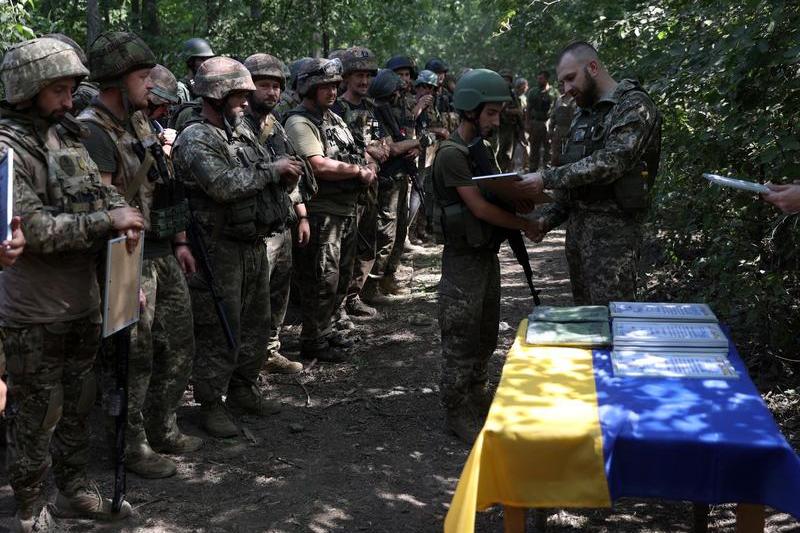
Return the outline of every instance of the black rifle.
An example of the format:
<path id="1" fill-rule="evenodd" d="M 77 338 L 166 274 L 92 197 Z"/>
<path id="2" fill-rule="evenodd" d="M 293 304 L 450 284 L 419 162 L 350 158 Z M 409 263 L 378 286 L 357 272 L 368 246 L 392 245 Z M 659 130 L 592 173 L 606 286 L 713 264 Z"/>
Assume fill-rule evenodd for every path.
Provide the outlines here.
<path id="1" fill-rule="evenodd" d="M 540 298 L 533 282 L 533 272 L 530 263 L 530 258 L 521 232 L 517 230 L 503 229 L 503 235 L 507 241 L 517 261 L 523 269 L 527 283 L 536 306 L 541 305 Z M 496 173 L 494 166 L 491 162 L 483 140 L 480 136 L 468 146 L 471 161 L 473 166 L 479 175 L 488 175 Z M 495 198 L 490 198 L 491 202 L 508 211 L 512 211 L 509 208 Z"/>
<path id="2" fill-rule="evenodd" d="M 113 334 L 113 350 L 115 355 L 116 379 L 115 389 L 110 399 L 109 414 L 115 418 L 115 426 L 114 467 L 115 471 L 114 480 L 114 490 L 112 502 L 112 511 L 116 513 L 120 511 L 126 495 L 126 473 L 125 464 L 126 432 L 128 413 L 128 361 L 130 349 L 131 335 L 130 331 L 131 325 Z"/>
<path id="3" fill-rule="evenodd" d="M 229 323 L 222 298 L 216 291 L 214 280 L 214 275 L 204 238 L 198 223 L 195 218 L 193 212 L 190 208 L 190 217 L 187 229 L 187 236 L 194 255 L 197 259 L 205 278 L 215 306 L 216 313 L 226 339 L 229 349 L 234 350 L 237 348 L 237 342 Z"/>

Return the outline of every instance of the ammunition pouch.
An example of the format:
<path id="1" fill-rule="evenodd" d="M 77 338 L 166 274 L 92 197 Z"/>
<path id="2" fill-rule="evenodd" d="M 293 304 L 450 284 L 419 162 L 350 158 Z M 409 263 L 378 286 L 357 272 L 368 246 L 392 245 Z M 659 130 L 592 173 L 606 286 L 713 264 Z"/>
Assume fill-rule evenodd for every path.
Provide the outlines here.
<path id="1" fill-rule="evenodd" d="M 155 208 L 150 211 L 150 230 L 147 235 L 159 240 L 169 238 L 186 229 L 188 218 L 188 201 L 185 199 L 178 204 L 164 208 Z"/>
<path id="2" fill-rule="evenodd" d="M 446 244 L 464 247 L 483 249 L 496 248 L 499 244 L 498 237 L 494 227 L 482 221 L 474 216 L 466 205 L 462 203 L 454 203 L 441 207 L 441 225 Z"/>

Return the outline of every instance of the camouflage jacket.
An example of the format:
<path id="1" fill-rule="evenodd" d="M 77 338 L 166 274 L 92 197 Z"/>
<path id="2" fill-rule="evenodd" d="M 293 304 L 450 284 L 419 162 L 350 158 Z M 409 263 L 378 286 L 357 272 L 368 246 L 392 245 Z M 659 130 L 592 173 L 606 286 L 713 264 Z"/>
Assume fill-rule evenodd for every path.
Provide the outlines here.
<path id="1" fill-rule="evenodd" d="M 558 96 L 558 92 L 554 88 L 550 87 L 546 89 L 542 89 L 537 86 L 528 91 L 527 96 L 527 121 L 547 121 L 550 117 L 554 104 Z"/>
<path id="2" fill-rule="evenodd" d="M 651 98 L 633 80 L 622 80 L 612 94 L 602 97 L 590 108 L 578 108 L 572 122 L 568 138 L 564 146 L 562 160 L 571 162 L 542 172 L 542 178 L 546 189 L 555 190 L 558 201 L 548 206 L 545 217 L 551 228 L 566 220 L 570 209 L 580 208 L 623 215 L 623 211 L 614 196 L 613 189 L 615 182 L 632 173 L 639 174 L 644 160 L 660 149 L 660 116 Z M 588 200 L 580 192 L 588 189 L 598 191 L 609 190 L 604 199 Z M 587 152 L 582 157 L 574 155 L 574 148 L 583 146 Z M 591 142 L 587 142 L 587 135 L 591 136 Z M 587 132 L 587 125 L 592 130 Z"/>
<path id="3" fill-rule="evenodd" d="M 9 148 L 14 150 L 14 194 L 15 214 L 22 217 L 26 244 L 25 251 L 16 263 L 0 275 L 0 322 L 7 324 L 51 323 L 86 318 L 98 320 L 100 298 L 96 275 L 96 255 L 114 232 L 108 210 L 126 206 L 124 199 L 112 187 L 102 184 L 99 171 L 80 141 L 84 129 L 70 117 L 61 122 L 65 125 L 55 125 L 28 114 L 3 108 L 0 120 L 0 157 L 5 156 Z"/>
<path id="4" fill-rule="evenodd" d="M 280 99 L 273 112 L 281 123 L 285 123 L 287 117 L 287 113 L 301 104 L 302 100 L 297 92 L 291 89 L 287 89 L 281 93 Z"/>
<path id="5" fill-rule="evenodd" d="M 78 86 L 73 94 L 73 108 L 71 112 L 75 116 L 79 115 L 82 110 L 86 108 L 99 93 L 99 88 L 97 84 L 90 82 L 82 81 Z"/>

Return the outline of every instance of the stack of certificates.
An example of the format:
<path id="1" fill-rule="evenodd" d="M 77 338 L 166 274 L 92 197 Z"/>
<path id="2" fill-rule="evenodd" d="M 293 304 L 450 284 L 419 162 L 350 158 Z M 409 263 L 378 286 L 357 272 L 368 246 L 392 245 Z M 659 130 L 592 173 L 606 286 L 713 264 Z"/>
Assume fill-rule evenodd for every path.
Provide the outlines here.
<path id="1" fill-rule="evenodd" d="M 636 376 L 717 377 L 736 377 L 736 373 L 726 356 L 729 348 L 729 341 L 719 325 L 716 317 L 707 304 L 612 302 L 609 307 L 612 320 L 613 346 L 612 358 L 616 375 Z"/>
<path id="2" fill-rule="evenodd" d="M 607 346 L 611 344 L 608 307 L 601 306 L 556 307 L 539 306 L 528 316 L 528 326 L 525 343 L 532 345 L 586 347 Z"/>

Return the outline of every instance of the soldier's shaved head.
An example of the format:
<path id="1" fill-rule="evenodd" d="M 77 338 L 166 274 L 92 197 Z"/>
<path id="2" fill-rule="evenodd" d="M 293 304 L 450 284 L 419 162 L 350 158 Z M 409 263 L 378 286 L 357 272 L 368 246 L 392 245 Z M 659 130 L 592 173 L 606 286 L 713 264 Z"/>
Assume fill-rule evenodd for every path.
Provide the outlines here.
<path id="1" fill-rule="evenodd" d="M 569 55 L 573 57 L 579 62 L 584 65 L 592 61 L 599 61 L 599 56 L 597 50 L 590 43 L 583 41 L 576 41 L 563 48 L 559 54 L 557 64 L 560 64 L 566 55 Z"/>
<path id="2" fill-rule="evenodd" d="M 616 82 L 612 79 L 599 59 L 597 51 L 592 45 L 584 41 L 577 41 L 566 46 L 559 54 L 557 65 L 557 72 L 559 85 L 563 84 L 565 92 L 574 97 L 577 104 L 581 107 L 592 106 L 599 96 L 616 88 Z"/>

